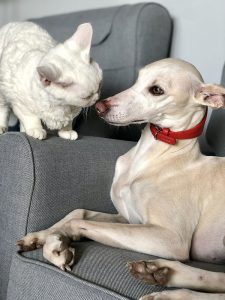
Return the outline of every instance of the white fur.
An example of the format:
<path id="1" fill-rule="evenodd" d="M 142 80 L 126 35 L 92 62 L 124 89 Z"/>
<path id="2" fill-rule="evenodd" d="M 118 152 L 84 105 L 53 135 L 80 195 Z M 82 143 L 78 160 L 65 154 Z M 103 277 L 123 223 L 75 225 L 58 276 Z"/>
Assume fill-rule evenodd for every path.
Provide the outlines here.
<path id="1" fill-rule="evenodd" d="M 68 139 L 77 139 L 77 133 L 72 130 L 72 121 L 81 111 L 82 107 L 92 106 L 99 97 L 99 86 L 102 79 L 102 73 L 97 63 L 90 61 L 90 50 L 92 34 L 92 28 L 90 24 L 84 24 L 80 25 L 72 37 L 60 45 L 43 29 L 34 23 L 28 22 L 6 24 L 0 31 L 0 134 L 6 132 L 8 125 L 8 117 L 11 108 L 19 119 L 22 131 L 35 138 L 42 139 L 46 137 L 46 132 L 42 126 L 43 122 L 50 130 L 58 129 L 60 137 Z M 70 132 L 65 133 L 66 129 Z"/>

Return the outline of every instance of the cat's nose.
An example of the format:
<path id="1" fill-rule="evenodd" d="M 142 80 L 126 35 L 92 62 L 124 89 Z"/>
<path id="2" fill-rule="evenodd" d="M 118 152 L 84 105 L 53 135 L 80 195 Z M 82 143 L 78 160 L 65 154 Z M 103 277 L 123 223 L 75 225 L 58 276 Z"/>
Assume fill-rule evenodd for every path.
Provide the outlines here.
<path id="1" fill-rule="evenodd" d="M 98 114 L 101 115 L 105 114 L 110 108 L 111 107 L 111 103 L 110 100 L 102 100 L 104 101 L 100 101 L 96 103 L 95 108 Z"/>

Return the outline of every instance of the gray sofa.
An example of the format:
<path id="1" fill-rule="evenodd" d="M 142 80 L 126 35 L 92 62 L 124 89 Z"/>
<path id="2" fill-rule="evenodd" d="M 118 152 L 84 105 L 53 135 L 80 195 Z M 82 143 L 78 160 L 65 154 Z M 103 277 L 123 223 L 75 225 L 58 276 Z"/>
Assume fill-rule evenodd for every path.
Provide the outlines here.
<path id="1" fill-rule="evenodd" d="M 40 230 L 49 227 L 75 208 L 82 208 L 115 213 L 115 209 L 111 203 L 109 193 L 117 157 L 124 153 L 134 145 L 140 134 L 139 127 L 125 128 L 121 131 L 110 127 L 100 121 L 92 110 L 86 122 L 81 116 L 75 125 L 81 136 L 78 141 L 68 141 L 52 136 L 41 142 L 19 133 L 8 133 L 0 136 L 0 284 L 0 300 L 38 300 L 111 299 L 138 299 L 141 295 L 155 291 L 163 290 L 163 288 L 147 285 L 131 277 L 126 267 L 126 262 L 135 259 L 148 259 L 153 257 L 148 255 L 101 245 L 95 242 L 87 240 L 75 243 L 76 253 L 76 260 L 72 272 L 64 272 L 53 266 L 43 259 L 41 249 L 24 253 L 18 252 L 14 242 L 28 232 Z M 89 20 L 93 25 L 95 34 L 93 41 L 93 56 L 100 64 L 104 71 L 103 97 L 113 94 L 126 88 L 134 82 L 139 68 L 147 63 L 169 56 L 172 28 L 172 21 L 167 11 L 159 5 L 149 3 L 76 13 L 62 16 L 56 16 L 34 20 L 48 30 L 57 40 L 61 40 L 70 35 L 78 24 Z M 225 271 L 225 266 L 189 262 L 197 266 L 214 270 Z"/>

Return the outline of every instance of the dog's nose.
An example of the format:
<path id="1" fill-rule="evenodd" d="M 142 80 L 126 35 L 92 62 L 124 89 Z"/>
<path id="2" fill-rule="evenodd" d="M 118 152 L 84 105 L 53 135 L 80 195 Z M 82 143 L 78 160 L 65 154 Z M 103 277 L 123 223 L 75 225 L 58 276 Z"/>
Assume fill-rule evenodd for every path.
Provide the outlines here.
<path id="1" fill-rule="evenodd" d="M 109 110 L 111 105 L 110 100 L 103 100 L 105 101 L 100 101 L 96 103 L 95 108 L 98 114 L 101 115 L 105 113 Z"/>

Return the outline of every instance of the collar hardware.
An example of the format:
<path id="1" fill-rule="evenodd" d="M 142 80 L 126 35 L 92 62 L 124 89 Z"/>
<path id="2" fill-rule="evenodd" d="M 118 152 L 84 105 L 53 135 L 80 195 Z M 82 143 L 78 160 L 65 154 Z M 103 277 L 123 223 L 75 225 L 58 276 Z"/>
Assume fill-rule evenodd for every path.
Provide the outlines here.
<path id="1" fill-rule="evenodd" d="M 168 128 L 161 128 L 158 126 L 151 123 L 150 124 L 150 128 L 151 132 L 156 140 L 158 140 L 168 144 L 175 145 L 177 141 L 177 140 L 190 139 L 195 138 L 201 135 L 203 130 L 204 126 L 207 116 L 207 108 L 204 116 L 202 120 L 194 127 L 190 129 L 182 131 L 177 131 L 179 132 L 172 131 Z"/>

